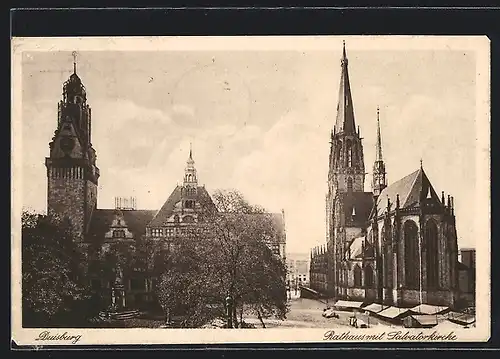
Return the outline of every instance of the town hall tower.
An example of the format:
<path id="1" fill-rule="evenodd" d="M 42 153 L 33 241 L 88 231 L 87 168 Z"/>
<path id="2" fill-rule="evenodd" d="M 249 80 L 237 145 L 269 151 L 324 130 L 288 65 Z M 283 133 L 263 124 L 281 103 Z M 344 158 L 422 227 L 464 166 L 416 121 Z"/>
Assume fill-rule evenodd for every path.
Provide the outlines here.
<path id="1" fill-rule="evenodd" d="M 96 164 L 96 154 L 91 141 L 91 108 L 87 102 L 86 91 L 82 82 L 76 71 L 76 59 L 75 59 L 73 72 L 69 78 L 64 84 L 62 98 L 58 105 L 58 112 L 57 127 L 51 142 L 49 143 L 50 153 L 45 162 L 48 180 L 48 199 L 47 206 L 48 212 L 52 212 L 70 220 L 75 232 L 75 237 L 78 241 L 82 241 L 88 228 L 92 214 L 97 204 L 97 189 L 99 174 L 99 170 Z"/>

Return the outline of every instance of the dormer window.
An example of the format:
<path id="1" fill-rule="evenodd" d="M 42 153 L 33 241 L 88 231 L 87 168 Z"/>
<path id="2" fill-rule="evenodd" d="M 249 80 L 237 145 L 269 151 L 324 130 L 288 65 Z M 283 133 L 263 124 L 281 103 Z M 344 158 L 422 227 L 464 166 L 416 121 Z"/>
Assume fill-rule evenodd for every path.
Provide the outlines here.
<path id="1" fill-rule="evenodd" d="M 123 230 L 114 230 L 113 233 L 113 238 L 124 238 L 125 236 L 125 231 Z"/>
<path id="2" fill-rule="evenodd" d="M 194 208 L 194 201 L 192 200 L 186 200 L 185 203 L 185 208 L 192 209 Z"/>

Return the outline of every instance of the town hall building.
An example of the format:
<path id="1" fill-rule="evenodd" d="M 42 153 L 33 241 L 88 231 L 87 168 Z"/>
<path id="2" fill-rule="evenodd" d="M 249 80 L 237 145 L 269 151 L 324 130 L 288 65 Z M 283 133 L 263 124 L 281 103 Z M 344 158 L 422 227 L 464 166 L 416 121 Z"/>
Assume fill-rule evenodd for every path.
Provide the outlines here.
<path id="1" fill-rule="evenodd" d="M 191 233 L 190 229 L 201 224 L 205 216 L 218 210 L 204 185 L 200 185 L 191 149 L 188 157 L 182 184 L 177 185 L 159 210 L 138 210 L 134 199 L 126 202 L 121 199 L 115 199 L 115 209 L 97 209 L 98 184 L 100 171 L 96 163 L 96 152 L 92 143 L 92 112 L 88 102 L 86 89 L 77 73 L 75 62 L 73 73 L 64 84 L 62 98 L 58 105 L 57 128 L 49 145 L 50 153 L 45 162 L 47 171 L 48 185 L 47 210 L 70 219 L 73 228 L 75 240 L 84 248 L 89 260 L 88 276 L 94 292 L 100 293 L 107 303 L 122 307 L 137 307 L 155 300 L 156 277 L 141 263 L 132 259 L 139 243 L 161 243 L 164 248 L 173 249 Z M 286 233 L 283 213 L 271 213 L 272 222 L 276 229 L 277 237 L 266 242 L 274 254 L 285 260 Z M 107 264 L 107 269 L 95 262 Z"/>
<path id="2" fill-rule="evenodd" d="M 458 250 L 453 198 L 442 193 L 438 195 L 432 185 L 421 163 L 413 172 L 389 185 L 386 178 L 387 171 L 383 158 L 378 108 L 377 113 L 377 135 L 375 161 L 373 165 L 373 179 L 370 192 L 365 191 L 364 186 L 366 173 L 362 140 L 359 129 L 356 124 L 348 70 L 348 60 L 344 44 L 341 62 L 340 86 L 336 121 L 330 137 L 330 147 L 328 181 L 328 189 L 326 197 L 327 239 L 325 244 L 311 251 L 311 288 L 329 297 L 402 307 L 412 307 L 421 303 L 454 307 L 459 296 L 458 277 Z"/>

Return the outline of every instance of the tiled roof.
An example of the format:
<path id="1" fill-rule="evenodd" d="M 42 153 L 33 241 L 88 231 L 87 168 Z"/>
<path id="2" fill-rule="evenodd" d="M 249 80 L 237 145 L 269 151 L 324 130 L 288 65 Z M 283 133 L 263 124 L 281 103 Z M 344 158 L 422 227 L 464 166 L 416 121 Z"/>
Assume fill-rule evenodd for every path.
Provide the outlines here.
<path id="1" fill-rule="evenodd" d="M 384 189 L 379 196 L 377 202 L 378 215 L 381 215 L 387 212 L 387 201 L 389 198 L 390 204 L 390 210 L 394 209 L 396 205 L 396 198 L 399 193 L 400 205 L 401 209 L 414 207 L 418 207 L 425 196 L 427 196 L 429 189 L 431 194 L 431 198 L 441 204 L 439 197 L 434 190 L 428 178 L 422 168 L 419 169 L 397 181 Z"/>
<path id="2" fill-rule="evenodd" d="M 117 211 L 113 209 L 97 209 L 93 212 L 87 236 L 87 241 L 93 242 L 94 241 L 102 241 L 106 232 L 107 232 L 116 216 Z M 136 240 L 145 233 L 145 229 L 147 225 L 151 220 L 157 211 L 155 210 L 122 210 L 123 218 L 130 232 L 132 232 Z"/>
<path id="3" fill-rule="evenodd" d="M 151 227 L 160 227 L 164 225 L 174 212 L 175 205 L 181 200 L 181 186 L 176 186 L 176 187 L 161 208 L 156 214 L 149 225 Z M 198 186 L 197 191 L 196 197 L 194 199 L 204 207 L 209 207 L 213 208 L 215 207 L 211 198 L 204 186 Z"/>

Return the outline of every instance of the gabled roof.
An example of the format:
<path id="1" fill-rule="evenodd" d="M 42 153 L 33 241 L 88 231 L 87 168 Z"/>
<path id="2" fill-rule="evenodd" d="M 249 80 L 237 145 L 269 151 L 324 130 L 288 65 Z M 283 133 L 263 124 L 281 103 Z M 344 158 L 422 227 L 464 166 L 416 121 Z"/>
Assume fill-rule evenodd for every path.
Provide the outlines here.
<path id="1" fill-rule="evenodd" d="M 391 211 L 396 207 L 396 198 L 399 194 L 400 205 L 400 209 L 416 207 L 417 209 L 420 205 L 422 200 L 427 196 L 429 191 L 432 199 L 438 203 L 441 204 L 439 197 L 436 193 L 422 167 L 419 169 L 404 177 L 384 189 L 379 196 L 377 200 L 377 210 L 379 216 L 387 212 L 387 201 L 389 198 Z"/>
<path id="2" fill-rule="evenodd" d="M 86 238 L 88 242 L 102 241 L 113 222 L 116 217 L 117 210 L 113 209 L 95 209 L 93 212 L 88 232 Z M 146 227 L 157 211 L 153 210 L 122 210 L 121 213 L 129 231 L 133 233 L 135 240 L 139 239 L 145 232 Z"/>
<path id="3" fill-rule="evenodd" d="M 172 215 L 174 211 L 176 203 L 180 201 L 182 197 L 182 186 L 176 186 L 172 193 L 165 202 L 161 208 L 155 215 L 147 227 L 159 227 L 163 226 Z M 196 196 L 192 197 L 205 208 L 216 208 L 209 194 L 206 189 L 202 186 L 198 186 L 197 189 Z"/>

